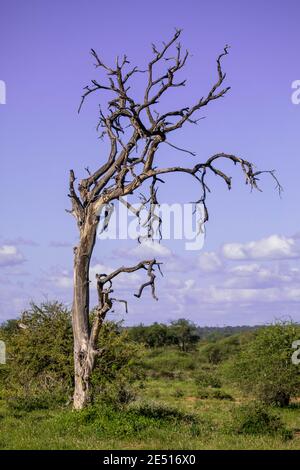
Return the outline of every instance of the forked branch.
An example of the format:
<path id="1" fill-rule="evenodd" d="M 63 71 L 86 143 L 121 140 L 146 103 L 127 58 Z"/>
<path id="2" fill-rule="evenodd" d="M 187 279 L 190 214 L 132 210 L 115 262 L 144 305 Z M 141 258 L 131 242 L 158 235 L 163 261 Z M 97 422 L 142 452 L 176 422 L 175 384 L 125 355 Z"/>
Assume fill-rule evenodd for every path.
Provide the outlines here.
<path id="1" fill-rule="evenodd" d="M 140 194 L 141 205 L 137 210 L 127 201 L 126 206 L 140 218 L 141 212 L 149 204 L 150 208 L 144 226 L 148 227 L 147 238 L 153 238 L 155 221 L 160 233 L 162 220 L 155 214 L 155 208 L 158 204 L 157 195 L 157 183 L 162 181 L 160 175 L 179 172 L 191 175 L 200 186 L 200 194 L 196 204 L 202 203 L 204 210 L 204 224 L 208 219 L 209 215 L 206 201 L 209 190 L 207 183 L 207 174 L 212 173 L 224 180 L 230 190 L 232 177 L 217 167 L 218 160 L 228 160 L 241 168 L 247 184 L 253 189 L 261 190 L 258 185 L 260 175 L 267 173 L 273 178 L 280 193 L 282 188 L 273 170 L 256 171 L 251 162 L 235 155 L 224 153 L 217 153 L 206 160 L 190 166 L 176 166 L 164 167 L 154 162 L 161 143 L 165 143 L 176 150 L 183 151 L 196 158 L 195 153 L 173 144 L 166 139 L 167 134 L 180 128 L 187 122 L 195 123 L 199 120 L 194 118 L 195 113 L 210 103 L 224 96 L 230 88 L 223 85 L 227 75 L 222 68 L 222 62 L 230 47 L 225 45 L 223 52 L 217 57 L 217 78 L 206 95 L 201 97 L 194 105 L 161 113 L 153 110 L 153 106 L 158 104 L 160 99 L 170 88 L 185 86 L 185 80 L 174 80 L 179 71 L 184 68 L 189 55 L 188 51 L 182 51 L 182 46 L 178 40 L 182 31 L 177 29 L 171 39 L 160 48 L 152 44 L 153 57 L 150 61 L 146 70 L 140 70 L 137 66 L 132 67 L 126 55 L 121 59 L 117 58 L 114 66 L 107 65 L 92 48 L 91 53 L 95 61 L 96 69 L 104 72 L 106 82 L 94 79 L 84 90 L 79 111 L 88 96 L 97 91 L 107 91 L 112 95 L 107 104 L 106 114 L 100 109 L 99 125 L 103 130 L 101 136 L 107 136 L 110 144 L 110 151 L 106 162 L 93 172 L 88 171 L 88 177 L 80 181 L 77 193 L 74 187 L 75 179 L 74 171 L 70 171 L 69 193 L 72 203 L 72 214 L 76 217 L 79 228 L 83 232 L 89 213 L 97 217 L 103 207 L 106 207 L 105 218 L 102 230 L 106 230 L 110 219 L 112 205 L 112 201 L 134 193 L 148 179 L 152 180 L 149 197 Z M 112 280 L 121 273 L 128 273 L 143 269 L 147 270 L 149 281 L 143 284 L 135 295 L 140 297 L 145 287 L 151 287 L 152 295 L 156 300 L 154 267 L 160 265 L 154 260 L 146 260 L 133 267 L 122 267 L 110 274 L 98 274 L 97 281 L 100 313 L 105 316 L 113 301 L 110 295 L 112 291 Z M 143 102 L 139 103 L 129 93 L 131 88 L 128 84 L 134 75 L 139 72 L 146 72 L 147 80 Z M 165 70 L 157 75 L 155 71 L 157 64 L 162 61 L 166 64 Z"/>

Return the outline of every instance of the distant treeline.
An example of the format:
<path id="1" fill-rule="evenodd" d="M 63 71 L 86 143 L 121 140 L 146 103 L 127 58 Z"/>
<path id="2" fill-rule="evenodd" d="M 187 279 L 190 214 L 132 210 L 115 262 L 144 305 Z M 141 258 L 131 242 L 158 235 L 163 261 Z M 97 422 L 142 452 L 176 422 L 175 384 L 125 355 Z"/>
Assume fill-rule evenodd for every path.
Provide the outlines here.
<path id="1" fill-rule="evenodd" d="M 139 324 L 139 325 L 128 327 L 126 328 L 131 339 L 136 342 L 142 343 L 149 347 L 161 347 L 171 345 L 177 345 L 183 352 L 194 348 L 199 341 L 205 340 L 214 342 L 221 338 L 241 333 L 258 329 L 261 326 L 249 326 L 245 325 L 239 326 L 229 326 L 219 327 L 205 326 L 201 327 L 186 319 L 179 319 L 168 324 L 165 324 L 156 322 L 150 325 Z"/>

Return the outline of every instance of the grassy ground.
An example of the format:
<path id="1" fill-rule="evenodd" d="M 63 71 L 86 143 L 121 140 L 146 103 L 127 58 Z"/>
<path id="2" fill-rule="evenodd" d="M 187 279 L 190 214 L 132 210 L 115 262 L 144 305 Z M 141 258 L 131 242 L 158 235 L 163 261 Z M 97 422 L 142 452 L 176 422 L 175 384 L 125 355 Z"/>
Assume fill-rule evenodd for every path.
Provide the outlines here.
<path id="1" fill-rule="evenodd" d="M 82 412 L 72 412 L 69 408 L 58 409 L 25 411 L 7 408 L 4 402 L 0 402 L 0 449 L 7 449 L 300 449 L 300 407 L 297 402 L 284 409 L 276 410 L 285 424 L 292 432 L 293 439 L 285 439 L 279 435 L 242 435 L 232 431 L 231 427 L 235 409 L 245 401 L 238 391 L 225 384 L 220 388 L 205 387 L 210 393 L 210 398 L 203 398 L 203 389 L 195 380 L 199 371 L 196 354 L 186 354 L 171 350 L 163 351 L 158 350 L 149 352 L 144 362 L 146 377 L 144 384 L 138 388 L 138 399 L 122 410 L 113 409 L 108 405 L 99 405 Z"/>

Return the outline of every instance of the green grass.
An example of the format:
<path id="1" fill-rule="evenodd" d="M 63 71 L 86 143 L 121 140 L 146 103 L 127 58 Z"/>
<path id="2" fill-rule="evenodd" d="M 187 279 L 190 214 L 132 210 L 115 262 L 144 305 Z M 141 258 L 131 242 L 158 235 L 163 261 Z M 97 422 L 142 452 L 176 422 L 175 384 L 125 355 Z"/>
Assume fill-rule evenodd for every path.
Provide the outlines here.
<path id="1" fill-rule="evenodd" d="M 73 412 L 69 408 L 45 409 L 27 411 L 9 408 L 4 401 L 0 401 L 0 449 L 7 449 L 300 449 L 300 404 L 295 403 L 288 407 L 274 411 L 280 416 L 284 425 L 292 431 L 293 439 L 286 440 L 279 434 L 242 434 L 234 431 L 232 424 L 235 414 L 246 402 L 238 390 L 225 383 L 221 383 L 221 388 L 208 385 L 204 388 L 208 393 L 209 398 L 201 398 L 199 379 L 203 366 L 197 351 L 187 354 L 173 349 L 149 351 L 144 362 L 146 377 L 144 384 L 139 388 L 137 401 L 122 409 L 113 408 L 107 404 L 98 404 L 81 412 Z M 214 374 L 218 374 L 218 370 L 215 366 L 205 365 Z M 221 399 L 222 394 L 229 394 L 233 400 Z"/>
<path id="2" fill-rule="evenodd" d="M 222 402 L 214 403 L 210 400 L 202 400 L 188 406 L 189 410 L 193 409 L 194 420 L 184 416 L 165 416 L 160 418 L 142 413 L 138 410 L 118 411 L 105 407 L 97 408 L 88 413 L 63 410 L 21 412 L 13 413 L 1 408 L 0 449 L 177 449 L 300 449 L 300 437 L 298 433 L 293 439 L 286 441 L 280 436 L 258 435 L 240 435 L 229 432 L 226 426 L 231 420 L 232 408 L 226 403 Z M 292 429 L 299 429 L 299 409 L 289 409 L 282 413 L 285 422 Z"/>

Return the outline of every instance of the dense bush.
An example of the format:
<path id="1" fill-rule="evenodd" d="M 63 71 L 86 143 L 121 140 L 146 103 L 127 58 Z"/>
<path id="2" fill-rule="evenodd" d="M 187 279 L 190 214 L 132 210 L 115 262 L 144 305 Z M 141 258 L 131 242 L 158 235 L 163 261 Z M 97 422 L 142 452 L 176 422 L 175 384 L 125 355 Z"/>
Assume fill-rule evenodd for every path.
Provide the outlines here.
<path id="1" fill-rule="evenodd" d="M 279 435 L 286 439 L 293 437 L 291 431 L 287 429 L 278 415 L 274 414 L 274 412 L 264 405 L 256 402 L 241 406 L 235 410 L 233 417 L 232 431 L 236 432 L 238 434 L 244 434 Z"/>
<path id="2" fill-rule="evenodd" d="M 293 341 L 300 338 L 300 326 L 291 322 L 279 322 L 256 331 L 252 340 L 245 344 L 240 353 L 224 367 L 224 372 L 230 380 L 235 382 L 247 392 L 255 396 L 265 403 L 280 406 L 284 406 L 288 404 L 291 397 L 296 396 L 300 393 L 300 367 L 292 363 L 291 357 L 293 352 L 292 345 Z"/>
<path id="3" fill-rule="evenodd" d="M 206 370 L 207 369 L 202 369 L 197 372 L 197 374 L 195 378 L 196 385 L 203 387 L 207 387 L 220 388 L 221 386 L 221 381 L 219 377 L 215 371 L 210 369 Z"/>
<path id="4" fill-rule="evenodd" d="M 148 436 L 153 436 L 160 429 L 170 433 L 179 431 L 194 435 L 195 433 L 210 432 L 211 424 L 209 420 L 199 420 L 194 414 L 186 413 L 182 411 L 164 404 L 159 404 L 154 402 L 148 403 L 136 403 L 124 409 L 119 410 L 109 404 L 105 403 L 100 406 L 95 405 L 75 413 L 65 411 L 55 418 L 55 427 L 62 429 L 75 430 L 78 432 L 88 428 L 89 432 L 92 431 L 95 436 L 104 437 L 126 437 L 130 438 Z"/>
<path id="5" fill-rule="evenodd" d="M 188 423 L 197 423 L 197 417 L 193 414 L 185 412 L 177 408 L 172 407 L 166 404 L 153 402 L 145 402 L 143 403 L 139 403 L 130 409 L 133 410 L 140 415 L 157 420 L 173 420 L 182 421 Z"/>
<path id="6" fill-rule="evenodd" d="M 24 312 L 18 321 L 10 321 L 3 325 L 0 330 L 1 337 L 6 342 L 7 356 L 6 374 L 2 386 L 2 395 L 7 399 L 11 406 L 21 407 L 23 402 L 25 408 L 41 407 L 42 400 L 45 405 L 51 401 L 50 396 L 57 401 L 61 401 L 62 397 L 66 400 L 71 391 L 73 379 L 72 358 L 72 330 L 69 311 L 61 304 L 55 302 L 51 303 L 45 303 L 40 306 L 32 304 L 30 309 Z"/>
<path id="7" fill-rule="evenodd" d="M 28 409 L 43 408 L 62 403 L 70 402 L 73 389 L 73 343 L 71 319 L 70 311 L 59 302 L 47 302 L 40 305 L 32 304 L 30 308 L 24 312 L 18 321 L 9 321 L 0 327 L 0 338 L 6 342 L 7 350 L 7 365 L 1 369 L 1 396 L 6 399 L 11 407 Z M 105 346 L 105 352 L 99 361 L 92 377 L 93 386 L 97 396 L 108 397 L 114 396 L 117 401 L 121 403 L 129 400 L 129 394 L 132 398 L 134 394 L 129 391 L 130 383 L 141 377 L 138 361 L 142 351 L 141 347 L 129 340 L 127 332 L 117 323 L 105 322 L 99 338 L 99 347 Z"/>

